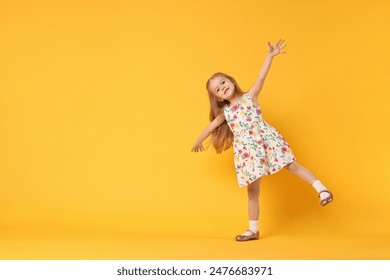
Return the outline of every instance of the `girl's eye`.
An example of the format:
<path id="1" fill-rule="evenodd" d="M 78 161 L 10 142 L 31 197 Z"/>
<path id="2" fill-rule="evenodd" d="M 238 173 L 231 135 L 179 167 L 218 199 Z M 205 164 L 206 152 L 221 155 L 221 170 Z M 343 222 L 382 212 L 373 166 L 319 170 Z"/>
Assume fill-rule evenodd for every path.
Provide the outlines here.
<path id="1" fill-rule="evenodd" d="M 217 89 L 217 92 L 219 92 L 219 89 Z"/>
<path id="2" fill-rule="evenodd" d="M 222 81 L 222 84 L 226 83 L 224 82 L 226 81 Z"/>

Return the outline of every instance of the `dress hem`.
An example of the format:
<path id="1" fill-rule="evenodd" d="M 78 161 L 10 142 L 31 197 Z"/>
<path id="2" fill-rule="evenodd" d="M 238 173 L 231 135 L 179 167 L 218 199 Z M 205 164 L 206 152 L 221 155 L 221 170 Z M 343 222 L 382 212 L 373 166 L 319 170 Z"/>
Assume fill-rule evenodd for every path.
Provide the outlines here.
<path id="1" fill-rule="evenodd" d="M 284 163 L 286 164 L 280 166 L 280 168 L 274 171 L 270 172 L 270 174 L 264 174 L 259 176 L 252 180 L 248 180 L 249 182 L 249 183 L 245 185 L 240 185 L 239 183 L 239 187 L 241 188 L 245 188 L 246 187 L 253 182 L 262 177 L 268 176 L 276 173 L 283 169 L 286 165 L 290 164 L 295 161 L 297 160 L 295 158 L 291 158 L 293 159 L 289 162 Z"/>

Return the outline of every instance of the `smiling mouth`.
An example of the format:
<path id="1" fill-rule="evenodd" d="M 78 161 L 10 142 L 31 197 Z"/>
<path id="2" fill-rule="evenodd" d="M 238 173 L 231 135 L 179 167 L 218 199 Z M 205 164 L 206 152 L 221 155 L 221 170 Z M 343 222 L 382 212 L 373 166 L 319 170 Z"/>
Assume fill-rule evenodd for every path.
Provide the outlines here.
<path id="1" fill-rule="evenodd" d="M 225 89 L 224 94 L 226 94 L 226 93 L 229 88 L 229 87 Z"/>

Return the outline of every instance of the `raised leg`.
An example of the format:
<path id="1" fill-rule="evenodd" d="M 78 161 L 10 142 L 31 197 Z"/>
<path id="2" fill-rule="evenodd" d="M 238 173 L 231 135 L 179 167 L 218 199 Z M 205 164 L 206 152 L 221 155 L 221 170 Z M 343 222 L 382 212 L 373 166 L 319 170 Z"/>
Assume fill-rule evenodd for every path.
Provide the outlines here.
<path id="1" fill-rule="evenodd" d="M 316 176 L 310 171 L 295 161 L 285 166 L 286 169 L 291 173 L 297 176 L 303 180 L 304 181 L 311 185 L 316 181 L 318 180 Z"/>
<path id="2" fill-rule="evenodd" d="M 303 180 L 304 181 L 313 186 L 313 188 L 317 191 L 318 195 L 320 198 L 320 202 L 321 206 L 325 206 L 333 200 L 333 194 L 329 191 L 327 189 L 310 170 L 309 170 L 296 162 L 292 162 L 285 167 L 289 172 L 297 176 Z"/>

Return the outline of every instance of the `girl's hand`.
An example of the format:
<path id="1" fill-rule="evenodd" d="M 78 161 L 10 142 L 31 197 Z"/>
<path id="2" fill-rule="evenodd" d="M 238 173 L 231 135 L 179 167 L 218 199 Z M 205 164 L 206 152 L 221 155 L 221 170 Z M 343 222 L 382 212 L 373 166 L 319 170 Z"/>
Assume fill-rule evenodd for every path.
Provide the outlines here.
<path id="1" fill-rule="evenodd" d="M 195 143 L 193 146 L 191 151 L 194 152 L 199 152 L 204 151 L 204 147 L 203 147 L 202 143 Z"/>
<path id="2" fill-rule="evenodd" d="M 283 54 L 287 52 L 284 51 L 283 53 L 282 49 L 286 47 L 288 45 L 283 45 L 284 41 L 285 40 L 280 40 L 272 46 L 271 45 L 269 41 L 268 44 L 268 55 L 272 56 L 271 57 L 275 56 L 279 54 Z"/>

